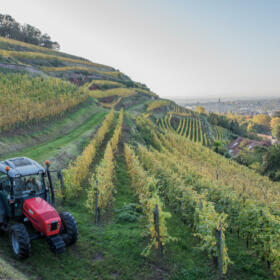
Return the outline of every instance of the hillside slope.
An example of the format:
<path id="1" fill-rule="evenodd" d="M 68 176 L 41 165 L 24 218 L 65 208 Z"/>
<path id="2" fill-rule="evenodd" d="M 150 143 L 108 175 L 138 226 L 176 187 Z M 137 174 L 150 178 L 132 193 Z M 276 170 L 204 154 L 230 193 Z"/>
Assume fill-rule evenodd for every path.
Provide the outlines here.
<path id="1" fill-rule="evenodd" d="M 200 114 L 179 106 L 170 100 L 161 99 L 145 85 L 131 80 L 128 76 L 109 66 L 103 65 L 75 56 L 0 37 L 0 160 L 18 156 L 27 156 L 43 164 L 46 158 L 50 160 L 52 169 L 63 171 L 65 187 L 62 193 L 55 172 L 53 177 L 58 195 L 55 205 L 59 211 L 70 211 L 77 220 L 79 231 L 79 241 L 62 255 L 55 256 L 50 252 L 47 244 L 42 240 L 32 241 L 32 256 L 24 261 L 14 260 L 9 245 L 8 234 L 0 235 L 0 269 L 7 262 L 31 279 L 206 279 L 216 279 L 219 270 L 225 279 L 271 279 L 280 272 L 279 252 L 280 217 L 278 197 L 280 186 L 216 153 L 210 149 L 215 142 L 222 142 L 226 145 L 235 135 L 229 130 L 210 124 L 207 114 Z M 0 275 L 9 279 L 21 279 L 8 264 Z M 101 220 L 97 223 L 96 207 L 100 208 Z M 223 257 L 219 269 L 220 247 Z M 96 191 L 102 194 L 96 202 Z"/>
<path id="2" fill-rule="evenodd" d="M 2 259 L 0 257 L 0 279 L 11 280 L 15 279 L 16 280 L 26 280 L 30 278 L 28 277 L 27 277 L 19 271 L 17 270 L 8 263 Z"/>

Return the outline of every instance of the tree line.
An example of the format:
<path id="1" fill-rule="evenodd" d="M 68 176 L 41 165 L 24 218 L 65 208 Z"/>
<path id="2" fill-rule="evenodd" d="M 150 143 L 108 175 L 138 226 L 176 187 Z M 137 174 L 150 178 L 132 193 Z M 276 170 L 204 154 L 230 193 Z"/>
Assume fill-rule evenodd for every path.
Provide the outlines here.
<path id="1" fill-rule="evenodd" d="M 7 38 L 13 39 L 28 43 L 47 48 L 57 50 L 61 49 L 59 43 L 52 41 L 50 36 L 46 33 L 42 33 L 39 29 L 33 26 L 28 24 L 24 24 L 22 25 L 15 20 L 12 16 L 8 15 L 0 14 L 0 36 Z"/>
<path id="2" fill-rule="evenodd" d="M 207 115 L 208 120 L 211 124 L 223 127 L 228 129 L 234 133 L 241 136 L 248 137 L 254 139 L 257 133 L 271 135 L 276 139 L 280 139 L 280 112 L 276 111 L 271 117 L 266 114 L 257 114 L 252 116 L 248 115 L 242 115 L 234 114 L 230 112 L 227 114 L 219 114 L 211 112 L 207 114 L 204 108 L 200 106 L 197 106 L 196 110 L 198 113 Z"/>

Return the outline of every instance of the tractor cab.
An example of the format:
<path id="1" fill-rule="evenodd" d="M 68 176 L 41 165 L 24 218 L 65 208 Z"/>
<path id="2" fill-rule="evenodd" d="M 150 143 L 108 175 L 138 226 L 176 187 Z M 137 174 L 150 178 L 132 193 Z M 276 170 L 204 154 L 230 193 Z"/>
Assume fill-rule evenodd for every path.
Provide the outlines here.
<path id="1" fill-rule="evenodd" d="M 73 216 L 67 212 L 63 212 L 59 214 L 53 206 L 55 199 L 53 186 L 49 168 L 50 164 L 47 160 L 45 170 L 40 164 L 33 160 L 26 157 L 8 159 L 0 162 L 0 229 L 6 231 L 10 231 L 11 243 L 14 253 L 17 258 L 25 258 L 29 256 L 31 251 L 30 241 L 37 238 L 46 237 L 52 251 L 59 253 L 64 251 L 66 245 L 70 245 L 76 242 L 78 235 L 77 226 Z M 25 223 L 31 225 L 35 234 L 29 236 Z"/>
<path id="2" fill-rule="evenodd" d="M 44 179 L 44 175 L 45 174 L 42 173 L 38 174 L 26 176 L 25 176 L 17 178 L 14 179 L 14 196 L 16 197 L 20 197 L 24 198 L 25 196 L 34 195 L 41 195 L 45 193 L 46 192 L 45 187 Z"/>
<path id="3" fill-rule="evenodd" d="M 10 159 L 0 162 L 0 225 L 6 217 L 19 217 L 23 216 L 22 209 L 24 201 L 32 197 L 41 197 L 51 204 L 49 189 L 52 188 L 52 184 L 49 180 L 50 176 L 47 176 L 47 172 L 40 164 L 35 161 L 25 157 L 17 158 Z M 2 213 L 5 208 L 7 213 Z"/>

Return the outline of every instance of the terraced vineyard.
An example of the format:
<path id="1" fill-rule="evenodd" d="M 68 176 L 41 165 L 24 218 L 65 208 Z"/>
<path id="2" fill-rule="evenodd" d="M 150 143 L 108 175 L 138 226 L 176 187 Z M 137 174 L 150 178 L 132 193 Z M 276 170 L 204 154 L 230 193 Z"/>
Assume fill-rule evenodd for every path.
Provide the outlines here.
<path id="1" fill-rule="evenodd" d="M 228 130 L 222 127 L 218 126 L 214 126 L 215 138 L 217 140 L 222 141 L 224 139 L 228 139 L 230 136 L 230 134 Z"/>
<path id="2" fill-rule="evenodd" d="M 160 159 L 161 164 L 170 162 L 166 169 L 171 169 L 179 176 L 183 176 L 186 184 L 192 183 L 196 190 L 202 195 L 205 190 L 206 199 L 216 204 L 216 207 L 221 214 L 226 213 L 228 216 L 226 220 L 229 226 L 231 231 L 235 231 L 239 236 L 247 241 L 247 247 L 256 254 L 264 259 L 274 272 L 275 276 L 279 273 L 278 252 L 274 249 L 279 247 L 279 240 L 278 235 L 280 229 L 278 207 L 278 195 L 280 184 L 272 183 L 267 179 L 257 175 L 252 171 L 228 160 L 205 148 L 187 141 L 186 139 L 168 133 L 167 136 L 160 136 L 159 142 L 162 147 L 163 154 L 155 153 L 154 158 Z M 152 159 L 151 153 L 147 158 Z M 176 161 L 171 161 L 173 157 Z"/>
<path id="3" fill-rule="evenodd" d="M 54 176 L 57 194 L 56 205 L 58 211 L 71 211 L 78 222 L 79 239 L 76 245 L 68 248 L 64 254 L 55 257 L 49 250 L 46 243 L 32 241 L 32 256 L 24 261 L 15 260 L 10 252 L 8 235 L 0 235 L 0 276 L 9 279 L 143 279 L 206 279 L 270 279 L 280 276 L 280 249 L 279 185 L 212 151 L 211 146 L 215 140 L 224 141 L 232 136 L 229 131 L 209 124 L 206 117 L 177 105 L 172 101 L 160 99 L 144 85 L 133 81 L 125 75 L 111 67 L 97 64 L 81 58 L 6 39 L 0 38 L 1 59 L 0 68 L 0 159 L 18 156 L 28 156 L 43 164 L 45 159 L 50 159 L 53 170 L 63 170 L 64 189 L 59 188 L 58 179 Z"/>
<path id="4" fill-rule="evenodd" d="M 46 120 L 54 117 L 58 117 L 62 115 L 66 112 L 85 101 L 89 96 L 88 92 L 68 82 L 52 78 L 34 77 L 28 77 L 27 75 L 17 74 L 0 75 L 0 92 L 1 96 L 0 105 L 0 131 L 9 129 L 27 124 L 37 123 L 41 120 Z"/>
<path id="5" fill-rule="evenodd" d="M 209 144 L 209 140 L 207 136 L 207 132 L 203 127 L 200 118 L 191 116 L 189 117 L 178 118 L 174 118 L 172 113 L 169 114 L 164 117 L 156 120 L 159 126 L 162 130 L 166 130 L 173 131 L 180 135 L 185 137 L 195 142 L 197 142 L 207 146 Z"/>
<path id="6" fill-rule="evenodd" d="M 179 105 L 176 112 L 172 111 L 165 112 L 163 117 L 156 117 L 155 120 L 156 124 L 164 131 L 171 131 L 175 132 L 179 135 L 183 136 L 192 141 L 200 143 L 203 145 L 207 146 L 211 145 L 214 141 L 219 141 L 223 143 L 228 143 L 234 137 L 232 132 L 229 131 L 229 130 L 219 126 L 212 125 L 208 122 L 206 117 L 194 112 L 188 110 L 183 108 L 181 110 Z"/>
<path id="7" fill-rule="evenodd" d="M 178 114 L 180 115 L 189 114 L 193 114 L 195 113 L 181 106 L 179 106 L 175 103 L 172 103 L 171 110 L 171 111 L 176 113 L 178 116 Z"/>
<path id="8" fill-rule="evenodd" d="M 267 178 L 257 175 L 246 167 L 241 167 L 237 164 L 203 147 L 175 134 L 171 131 L 166 131 L 164 135 L 152 134 L 158 150 L 152 148 L 148 149 L 142 146 L 139 147 L 140 156 L 146 168 L 161 181 L 161 192 L 166 198 L 168 205 L 182 213 L 187 213 L 185 219 L 196 227 L 195 222 L 203 221 L 207 230 L 203 231 L 203 225 L 197 226 L 203 233 L 195 233 L 202 241 L 201 249 L 205 249 L 210 257 L 217 256 L 215 230 L 208 231 L 212 224 L 214 230 L 223 227 L 223 233 L 229 227 L 230 232 L 234 232 L 247 243 L 247 248 L 267 262 L 268 267 L 272 269 L 275 275 L 279 274 L 278 252 L 274 249 L 279 247 L 279 241 L 280 223 L 278 200 L 280 187 L 279 183 L 271 183 Z M 226 245 L 225 235 L 223 241 L 223 272 L 225 273 L 228 266 L 231 262 L 228 256 L 230 252 Z M 183 204 L 185 197 L 195 201 Z M 206 215 L 204 219 L 202 214 L 190 212 L 200 210 Z M 183 184 L 189 187 L 181 194 Z M 207 237 L 203 235 L 212 232 L 213 236 Z M 207 224 L 210 217 L 215 219 Z M 191 217 L 199 214 L 199 218 Z M 178 191 L 175 189 L 178 184 Z M 180 208 L 184 206 L 184 211 Z"/>
<path id="9" fill-rule="evenodd" d="M 147 108 L 147 112 L 154 111 L 152 110 L 160 109 L 162 107 L 170 106 L 171 102 L 168 100 L 155 100 L 157 101 L 153 101 L 148 104 Z"/>
<path id="10" fill-rule="evenodd" d="M 94 63 L 84 59 L 28 44 L 5 38 L 0 38 L 0 92 L 1 96 L 0 107 L 0 131 L 32 124 L 37 124 L 48 119 L 62 117 L 64 113 L 76 107 L 86 101 L 91 96 L 99 100 L 101 105 L 106 108 L 114 108 L 116 105 L 128 107 L 134 105 L 129 103 L 126 105 L 122 100 L 132 96 L 138 96 L 137 101 L 149 99 L 152 96 L 157 99 L 157 95 L 148 90 L 144 85 L 131 81 L 128 77 L 111 67 L 100 64 Z"/>

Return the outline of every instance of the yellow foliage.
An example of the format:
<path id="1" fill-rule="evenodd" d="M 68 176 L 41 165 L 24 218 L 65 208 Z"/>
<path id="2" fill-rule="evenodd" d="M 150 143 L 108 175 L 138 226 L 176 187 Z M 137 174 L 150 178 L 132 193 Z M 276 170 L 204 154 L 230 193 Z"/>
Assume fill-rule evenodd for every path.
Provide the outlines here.
<path id="1" fill-rule="evenodd" d="M 104 98 L 114 96 L 125 97 L 129 97 L 138 94 L 143 94 L 155 97 L 157 95 L 150 91 L 136 88 L 131 88 L 119 87 L 115 87 L 117 88 L 113 88 L 105 90 L 95 90 L 90 92 L 90 95 L 95 98 Z M 115 75 L 115 73 L 119 73 L 117 72 L 104 72 L 104 74 L 111 73 Z M 94 84 L 97 82 L 95 81 L 90 84 L 88 84 L 88 88 L 90 88 L 92 84 Z"/>
<path id="2" fill-rule="evenodd" d="M 253 119 L 252 120 L 254 123 L 268 127 L 270 126 L 270 122 L 271 118 L 268 115 L 264 114 L 257 114 L 259 115 L 254 115 Z"/>
<path id="3" fill-rule="evenodd" d="M 15 40 L 13 39 L 2 37 L 0 35 L 0 42 L 4 42 L 10 44 L 10 45 L 19 46 L 30 49 L 30 50 L 37 51 L 43 53 L 47 53 L 51 54 L 55 56 L 69 57 L 80 60 L 80 58 L 62 52 L 47 48 L 24 42 Z"/>
<path id="4" fill-rule="evenodd" d="M 196 106 L 196 107 L 195 111 L 200 114 L 206 114 L 206 111 L 204 107 L 200 106 Z"/>
<path id="5" fill-rule="evenodd" d="M 123 108 L 120 112 L 118 122 L 113 135 L 110 141 L 111 143 L 113 152 L 115 153 L 117 149 L 121 133 L 123 124 L 124 113 Z"/>
<path id="6" fill-rule="evenodd" d="M 249 237 L 255 244 L 250 248 L 254 254 L 258 255 L 271 263 L 271 267 L 275 275 L 279 276 L 280 268 L 280 242 L 279 235 L 280 229 L 279 204 L 280 184 L 271 182 L 268 178 L 260 175 L 250 169 L 224 157 L 202 146 L 167 131 L 165 135 L 161 135 L 158 141 L 162 144 L 161 153 L 156 153 L 157 158 L 160 160 L 161 165 L 170 162 L 168 166 L 165 166 L 165 170 L 169 170 L 177 176 L 182 176 L 185 180 L 186 184 L 190 184 L 200 191 L 204 190 L 205 196 L 211 201 L 215 202 L 217 208 L 223 209 L 228 215 L 227 221 L 233 230 L 238 230 L 241 236 Z"/>
<path id="7" fill-rule="evenodd" d="M 278 117 L 274 117 L 276 118 L 272 118 L 270 124 L 270 125 L 272 129 L 275 127 L 280 126 L 280 118 Z"/>
<path id="8" fill-rule="evenodd" d="M 100 67 L 105 67 L 111 69 L 113 68 L 107 66 L 98 64 L 85 60 L 80 59 L 76 59 L 68 57 L 58 56 L 53 54 L 49 54 L 37 52 L 24 52 L 14 51 L 0 50 L 0 55 L 1 55 L 8 58 L 10 57 L 15 58 L 21 58 L 40 59 L 56 59 L 62 61 L 85 65 Z"/>
<path id="9" fill-rule="evenodd" d="M 0 131 L 9 129 L 18 125 L 34 122 L 38 122 L 42 119 L 47 119 L 53 116 L 58 116 L 62 114 L 66 111 L 84 101 L 88 98 L 88 90 L 79 88 L 69 82 L 54 78 L 32 77 L 20 74 L 0 74 Z"/>
<path id="10" fill-rule="evenodd" d="M 89 181 L 90 187 L 88 191 L 88 198 L 86 202 L 86 207 L 91 210 L 95 209 L 96 201 L 96 188 L 98 191 L 98 207 L 104 211 L 108 205 L 112 202 L 113 198 L 113 191 L 114 189 L 113 180 L 114 164 L 113 159 L 114 159 L 112 147 L 110 142 L 108 142 L 103 159 L 101 161 L 97 167 L 95 173 L 91 177 Z"/>
<path id="11" fill-rule="evenodd" d="M 122 99 L 122 97 L 117 97 L 119 98 L 114 101 L 115 102 L 110 103 L 100 102 L 101 105 L 106 108 L 115 108 L 115 107 Z"/>
<path id="12" fill-rule="evenodd" d="M 95 98 L 104 98 L 112 96 L 128 97 L 133 95 L 137 94 L 137 89 L 131 88 L 113 88 L 115 89 L 101 90 L 95 90 L 90 92 L 90 95 Z"/>
<path id="13" fill-rule="evenodd" d="M 170 105 L 170 101 L 168 100 L 156 100 L 151 102 L 150 102 L 147 107 L 147 111 L 149 112 L 153 110 L 158 108 L 163 107 Z"/>
<path id="14" fill-rule="evenodd" d="M 103 141 L 105 136 L 109 130 L 112 124 L 114 117 L 114 111 L 112 110 L 107 116 L 103 122 L 101 127 L 98 130 L 95 136 L 84 150 L 82 154 L 76 158 L 76 160 L 71 163 L 67 169 L 63 172 L 65 184 L 65 195 L 66 199 L 76 197 L 82 188 L 82 184 L 88 175 L 91 162 L 92 162 L 96 155 L 98 148 Z"/>
<path id="15" fill-rule="evenodd" d="M 116 88 L 120 88 L 124 86 L 123 84 L 118 82 L 106 80 L 93 80 L 89 85 L 88 87 L 90 88 L 92 85 L 101 86 L 110 86 Z"/>
<path id="16" fill-rule="evenodd" d="M 114 187 L 113 183 L 114 161 L 114 153 L 116 152 L 118 144 L 122 129 L 123 117 L 123 109 L 120 113 L 117 125 L 115 129 L 112 137 L 108 143 L 103 158 L 96 168 L 95 173 L 93 173 L 89 181 L 88 197 L 86 203 L 86 207 L 92 211 L 96 206 L 96 191 L 98 191 L 99 198 L 98 203 L 98 207 L 104 211 L 107 207 L 113 200 L 113 195 Z"/>
<path id="17" fill-rule="evenodd" d="M 43 67 L 39 68 L 43 71 L 50 72 L 57 72 L 76 71 L 85 71 L 87 72 L 99 74 L 101 76 L 108 76 L 113 78 L 117 78 L 121 73 L 117 71 L 102 71 L 92 68 L 90 68 L 90 64 L 88 67 L 80 66 L 74 66 L 56 67 Z"/>
<path id="18" fill-rule="evenodd" d="M 147 227 L 150 233 L 151 242 L 143 252 L 143 255 L 148 255 L 152 246 L 158 247 L 157 239 L 157 235 L 154 224 L 154 216 L 153 212 L 156 205 L 158 205 L 159 213 L 160 239 L 162 246 L 173 239 L 168 235 L 166 223 L 166 218 L 170 217 L 170 214 L 162 211 L 162 203 L 157 193 L 157 181 L 154 177 L 149 175 L 144 169 L 141 165 L 137 157 L 131 147 L 129 147 L 126 143 L 124 149 L 125 153 L 125 157 L 129 173 L 132 181 L 132 185 L 134 189 L 137 194 L 139 201 L 142 206 L 147 222 L 148 222 Z"/>
<path id="19" fill-rule="evenodd" d="M 216 228 L 217 230 L 222 223 L 224 231 L 226 228 L 226 224 L 225 220 L 227 216 L 223 213 L 217 213 L 213 203 L 206 200 L 206 194 L 202 192 L 198 193 L 192 186 L 193 185 L 184 181 L 187 175 L 186 172 L 179 161 L 177 154 L 172 155 L 162 144 L 160 139 L 155 136 L 155 142 L 162 147 L 160 147 L 161 152 L 157 151 L 153 149 L 149 150 L 143 146 L 139 146 L 138 151 L 139 157 L 145 168 L 149 170 L 155 177 L 159 179 L 158 184 L 160 187 L 161 192 L 168 200 L 169 204 L 173 209 L 177 209 L 183 219 L 189 221 L 193 226 L 195 234 L 201 240 L 200 249 L 206 251 L 210 258 L 218 255 L 218 249 L 216 245 Z M 224 255 L 224 272 L 225 272 L 230 261 L 226 252 L 226 244 L 223 245 Z M 223 235 L 223 243 L 225 239 Z"/>
<path id="20" fill-rule="evenodd" d="M 184 112 L 180 113 L 182 112 L 175 112 L 171 111 L 173 112 L 167 112 L 167 114 L 171 114 L 175 116 L 190 117 L 192 117 L 194 114 L 190 112 L 188 113 Z"/>

